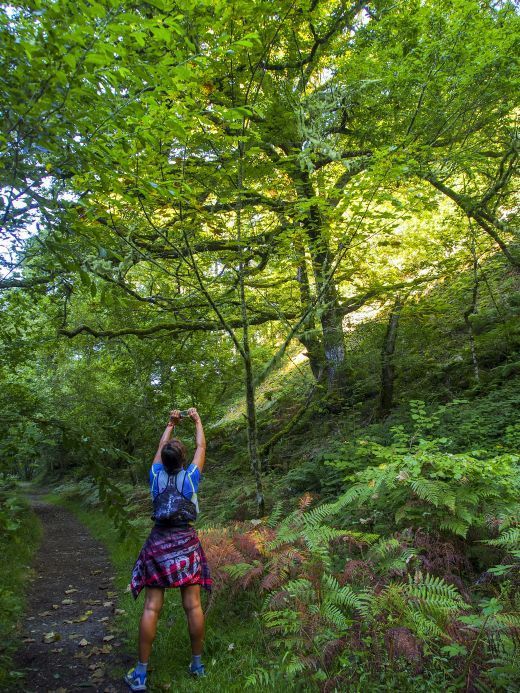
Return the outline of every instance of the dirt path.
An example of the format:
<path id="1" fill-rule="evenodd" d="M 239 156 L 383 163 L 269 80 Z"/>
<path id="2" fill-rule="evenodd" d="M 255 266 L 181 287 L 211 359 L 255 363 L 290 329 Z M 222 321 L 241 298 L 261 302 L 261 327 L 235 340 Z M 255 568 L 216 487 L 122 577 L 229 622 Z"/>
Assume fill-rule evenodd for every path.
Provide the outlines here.
<path id="1" fill-rule="evenodd" d="M 34 496 L 31 503 L 42 524 L 44 533 L 34 564 L 35 577 L 27 589 L 27 606 L 22 628 L 22 646 L 15 657 L 15 670 L 26 675 L 8 690 L 19 693 L 46 692 L 64 693 L 81 690 L 111 693 L 128 690 L 119 675 L 134 662 L 125 653 L 114 624 L 117 608 L 113 571 L 106 551 L 75 518 L 69 511 L 43 502 Z"/>

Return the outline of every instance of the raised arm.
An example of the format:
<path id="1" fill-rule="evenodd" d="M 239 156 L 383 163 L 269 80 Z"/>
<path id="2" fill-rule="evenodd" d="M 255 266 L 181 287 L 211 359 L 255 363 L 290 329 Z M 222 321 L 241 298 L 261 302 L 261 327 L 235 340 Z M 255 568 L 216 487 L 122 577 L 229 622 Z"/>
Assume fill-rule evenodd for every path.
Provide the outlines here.
<path id="1" fill-rule="evenodd" d="M 205 463 L 206 445 L 205 436 L 202 423 L 199 415 L 195 407 L 188 410 L 189 417 L 194 421 L 196 428 L 196 448 L 193 460 L 193 464 L 196 465 L 201 473 Z"/>
<path id="2" fill-rule="evenodd" d="M 174 427 L 178 424 L 180 417 L 179 410 L 173 410 L 170 414 L 170 419 L 162 435 L 159 443 L 158 448 L 153 460 L 154 462 L 161 461 L 161 451 L 164 444 L 168 442 L 171 438 L 173 433 Z"/>

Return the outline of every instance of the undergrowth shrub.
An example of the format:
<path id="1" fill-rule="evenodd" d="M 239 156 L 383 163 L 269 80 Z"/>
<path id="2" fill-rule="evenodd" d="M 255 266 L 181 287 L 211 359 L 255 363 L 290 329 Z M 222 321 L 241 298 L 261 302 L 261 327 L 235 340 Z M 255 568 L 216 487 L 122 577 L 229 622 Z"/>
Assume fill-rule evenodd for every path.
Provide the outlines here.
<path id="1" fill-rule="evenodd" d="M 518 512 L 520 492 L 520 455 L 509 451 L 497 453 L 478 449 L 455 453 L 450 451 L 451 441 L 447 438 L 435 438 L 428 433 L 438 425 L 438 415 L 426 415 L 424 402 L 412 402 L 412 415 L 415 425 L 411 433 L 407 433 L 402 426 L 392 427 L 392 443 L 384 445 L 372 440 L 359 440 L 353 457 L 328 462 L 332 466 L 345 472 L 349 487 L 334 504 L 338 514 L 343 513 L 349 523 L 367 525 L 381 532 L 391 526 L 440 531 L 466 538 L 469 530 L 486 530 L 500 514 Z M 510 435 L 514 439 L 514 428 Z"/>
<path id="2" fill-rule="evenodd" d="M 408 527 L 395 532 L 391 515 L 385 532 L 359 531 L 358 515 L 344 513 L 362 495 L 356 471 L 356 493 L 347 492 L 335 502 L 315 506 L 313 496 L 306 494 L 295 511 L 281 518 L 281 503 L 266 522 L 253 521 L 201 532 L 218 591 L 252 590 L 263 597 L 261 617 L 269 638 L 274 665 L 260 668 L 247 678 L 248 686 L 278 689 L 290 685 L 292 690 L 338 691 L 365 684 L 376 690 L 387 690 L 386 686 L 406 687 L 409 675 L 418 676 L 425 686 L 451 686 L 453 690 L 487 690 L 497 686 L 512 691 L 519 672 L 514 660 L 520 628 L 516 565 L 518 558 L 518 523 L 512 509 L 492 518 L 493 522 L 477 522 L 478 501 L 496 497 L 484 491 L 477 474 L 484 474 L 488 487 L 509 474 L 511 460 L 477 465 L 455 455 L 455 473 L 466 476 L 472 493 L 477 497 L 473 520 L 467 524 L 488 529 L 490 552 L 502 551 L 504 562 L 490 568 L 477 581 L 466 554 L 467 542 L 450 527 L 439 533 L 440 515 L 408 515 Z M 392 465 L 391 479 L 407 468 L 411 479 L 420 479 L 424 469 L 433 470 L 425 480 L 432 485 L 408 484 L 406 493 L 424 510 L 443 506 L 443 495 L 435 495 L 435 484 L 442 483 L 444 494 L 451 490 L 446 456 L 437 467 L 433 459 L 438 452 L 418 439 L 405 445 L 401 437 L 389 447 L 398 460 L 382 463 L 383 471 Z M 373 496 L 378 485 L 371 475 L 362 481 Z M 448 510 L 455 513 L 461 500 L 454 490 Z M 409 518 L 422 517 L 415 528 Z M 394 496 L 388 491 L 385 503 L 391 503 Z M 409 501 L 398 496 L 399 507 Z"/>
<path id="3" fill-rule="evenodd" d="M 9 681 L 10 659 L 16 645 L 16 624 L 23 610 L 24 603 L 22 585 L 27 584 L 27 578 L 30 574 L 29 563 L 39 540 L 40 528 L 35 516 L 30 510 L 27 503 L 17 492 L 12 485 L 0 485 L 0 552 L 2 559 L 0 566 L 0 687 L 2 691 Z"/>

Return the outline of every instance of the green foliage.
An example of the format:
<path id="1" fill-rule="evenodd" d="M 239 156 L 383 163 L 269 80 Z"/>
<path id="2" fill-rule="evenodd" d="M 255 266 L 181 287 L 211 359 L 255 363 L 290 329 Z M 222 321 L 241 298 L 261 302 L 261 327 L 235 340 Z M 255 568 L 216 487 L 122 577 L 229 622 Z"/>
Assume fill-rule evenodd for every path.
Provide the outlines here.
<path id="1" fill-rule="evenodd" d="M 25 589 L 30 573 L 30 563 L 41 533 L 39 523 L 26 502 L 11 484 L 2 483 L 0 487 L 0 549 L 2 557 L 0 569 L 0 609 L 2 616 L 0 623 L 0 636 L 2 644 L 0 651 L 0 688 L 6 688 L 14 682 L 9 677 L 11 658 L 16 646 L 16 626 L 24 607 Z"/>
<path id="2" fill-rule="evenodd" d="M 509 453 L 493 454 L 479 449 L 461 453 L 449 452 L 451 441 L 446 438 L 433 438 L 427 433 L 439 425 L 439 414 L 427 415 L 424 403 L 413 401 L 411 418 L 415 426 L 410 436 L 406 436 L 402 427 L 393 428 L 393 443 L 383 445 L 372 440 L 360 440 L 357 457 L 365 461 L 366 467 L 346 477 L 353 485 L 335 501 L 338 511 L 352 507 L 358 522 L 370 522 L 376 528 L 391 523 L 392 514 L 398 525 L 435 530 L 440 529 L 465 538 L 470 529 L 481 530 L 502 512 L 507 512 L 517 508 L 520 488 L 519 455 Z M 349 471 L 353 468 L 349 459 L 329 463 L 338 469 Z"/>
<path id="3" fill-rule="evenodd" d="M 267 0 L 173 4 L 165 0 L 129 6 L 110 2 L 44 3 L 11 2 L 0 9 L 3 180 L 0 201 L 4 230 L 0 230 L 0 473 L 62 485 L 60 493 L 108 515 L 115 528 L 131 542 L 142 529 L 148 501 L 140 491 L 169 408 L 197 405 L 210 425 L 205 524 L 248 520 L 255 511 L 255 485 L 248 474 L 264 465 L 267 507 L 277 504 L 266 526 L 248 525 L 243 545 L 232 528 L 213 532 L 223 546 L 211 556 L 220 581 L 239 590 L 268 592 L 263 617 L 267 630 L 283 634 L 274 643 L 282 663 L 272 671 L 254 661 L 247 685 L 280 688 L 306 677 L 311 686 L 374 687 L 389 669 L 396 689 L 426 662 L 424 680 L 441 690 L 459 678 L 471 687 L 475 660 L 482 658 L 490 683 L 507 687 L 515 606 L 506 585 L 517 579 L 518 554 L 520 301 L 517 198 L 518 138 L 514 128 L 519 80 L 511 56 L 518 54 L 519 16 L 513 2 L 406 0 L 397 3 L 279 2 L 275 13 Z M 403 306 L 391 364 L 395 405 L 388 419 L 380 420 L 381 355 L 391 307 L 399 296 Z M 471 565 L 484 566 L 502 608 L 476 607 L 472 595 L 487 584 L 471 574 Z M 15 500 L 0 525 L 10 539 L 23 532 Z M 292 496 L 310 492 L 296 512 L 287 512 Z M 253 460 L 258 415 L 261 455 Z M 248 409 L 243 397 L 243 365 L 248 379 Z M 446 669 L 446 680 L 436 679 L 435 660 Z M 393 657 L 407 662 L 401 672 Z"/>

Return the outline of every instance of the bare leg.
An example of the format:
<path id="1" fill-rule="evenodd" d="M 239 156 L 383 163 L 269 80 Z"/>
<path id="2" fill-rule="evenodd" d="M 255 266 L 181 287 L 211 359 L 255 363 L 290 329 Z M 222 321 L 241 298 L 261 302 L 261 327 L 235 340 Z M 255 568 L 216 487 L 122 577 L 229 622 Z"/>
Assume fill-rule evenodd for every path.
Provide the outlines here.
<path id="1" fill-rule="evenodd" d="M 182 602 L 187 618 L 192 651 L 192 655 L 201 655 L 203 646 L 204 634 L 204 616 L 201 604 L 200 591 L 200 585 L 188 585 L 180 588 L 181 590 Z"/>
<path id="2" fill-rule="evenodd" d="M 147 663 L 149 659 L 156 634 L 158 621 L 164 601 L 164 588 L 157 588 L 147 587 L 143 613 L 140 621 L 139 634 L 139 658 L 140 662 Z"/>

